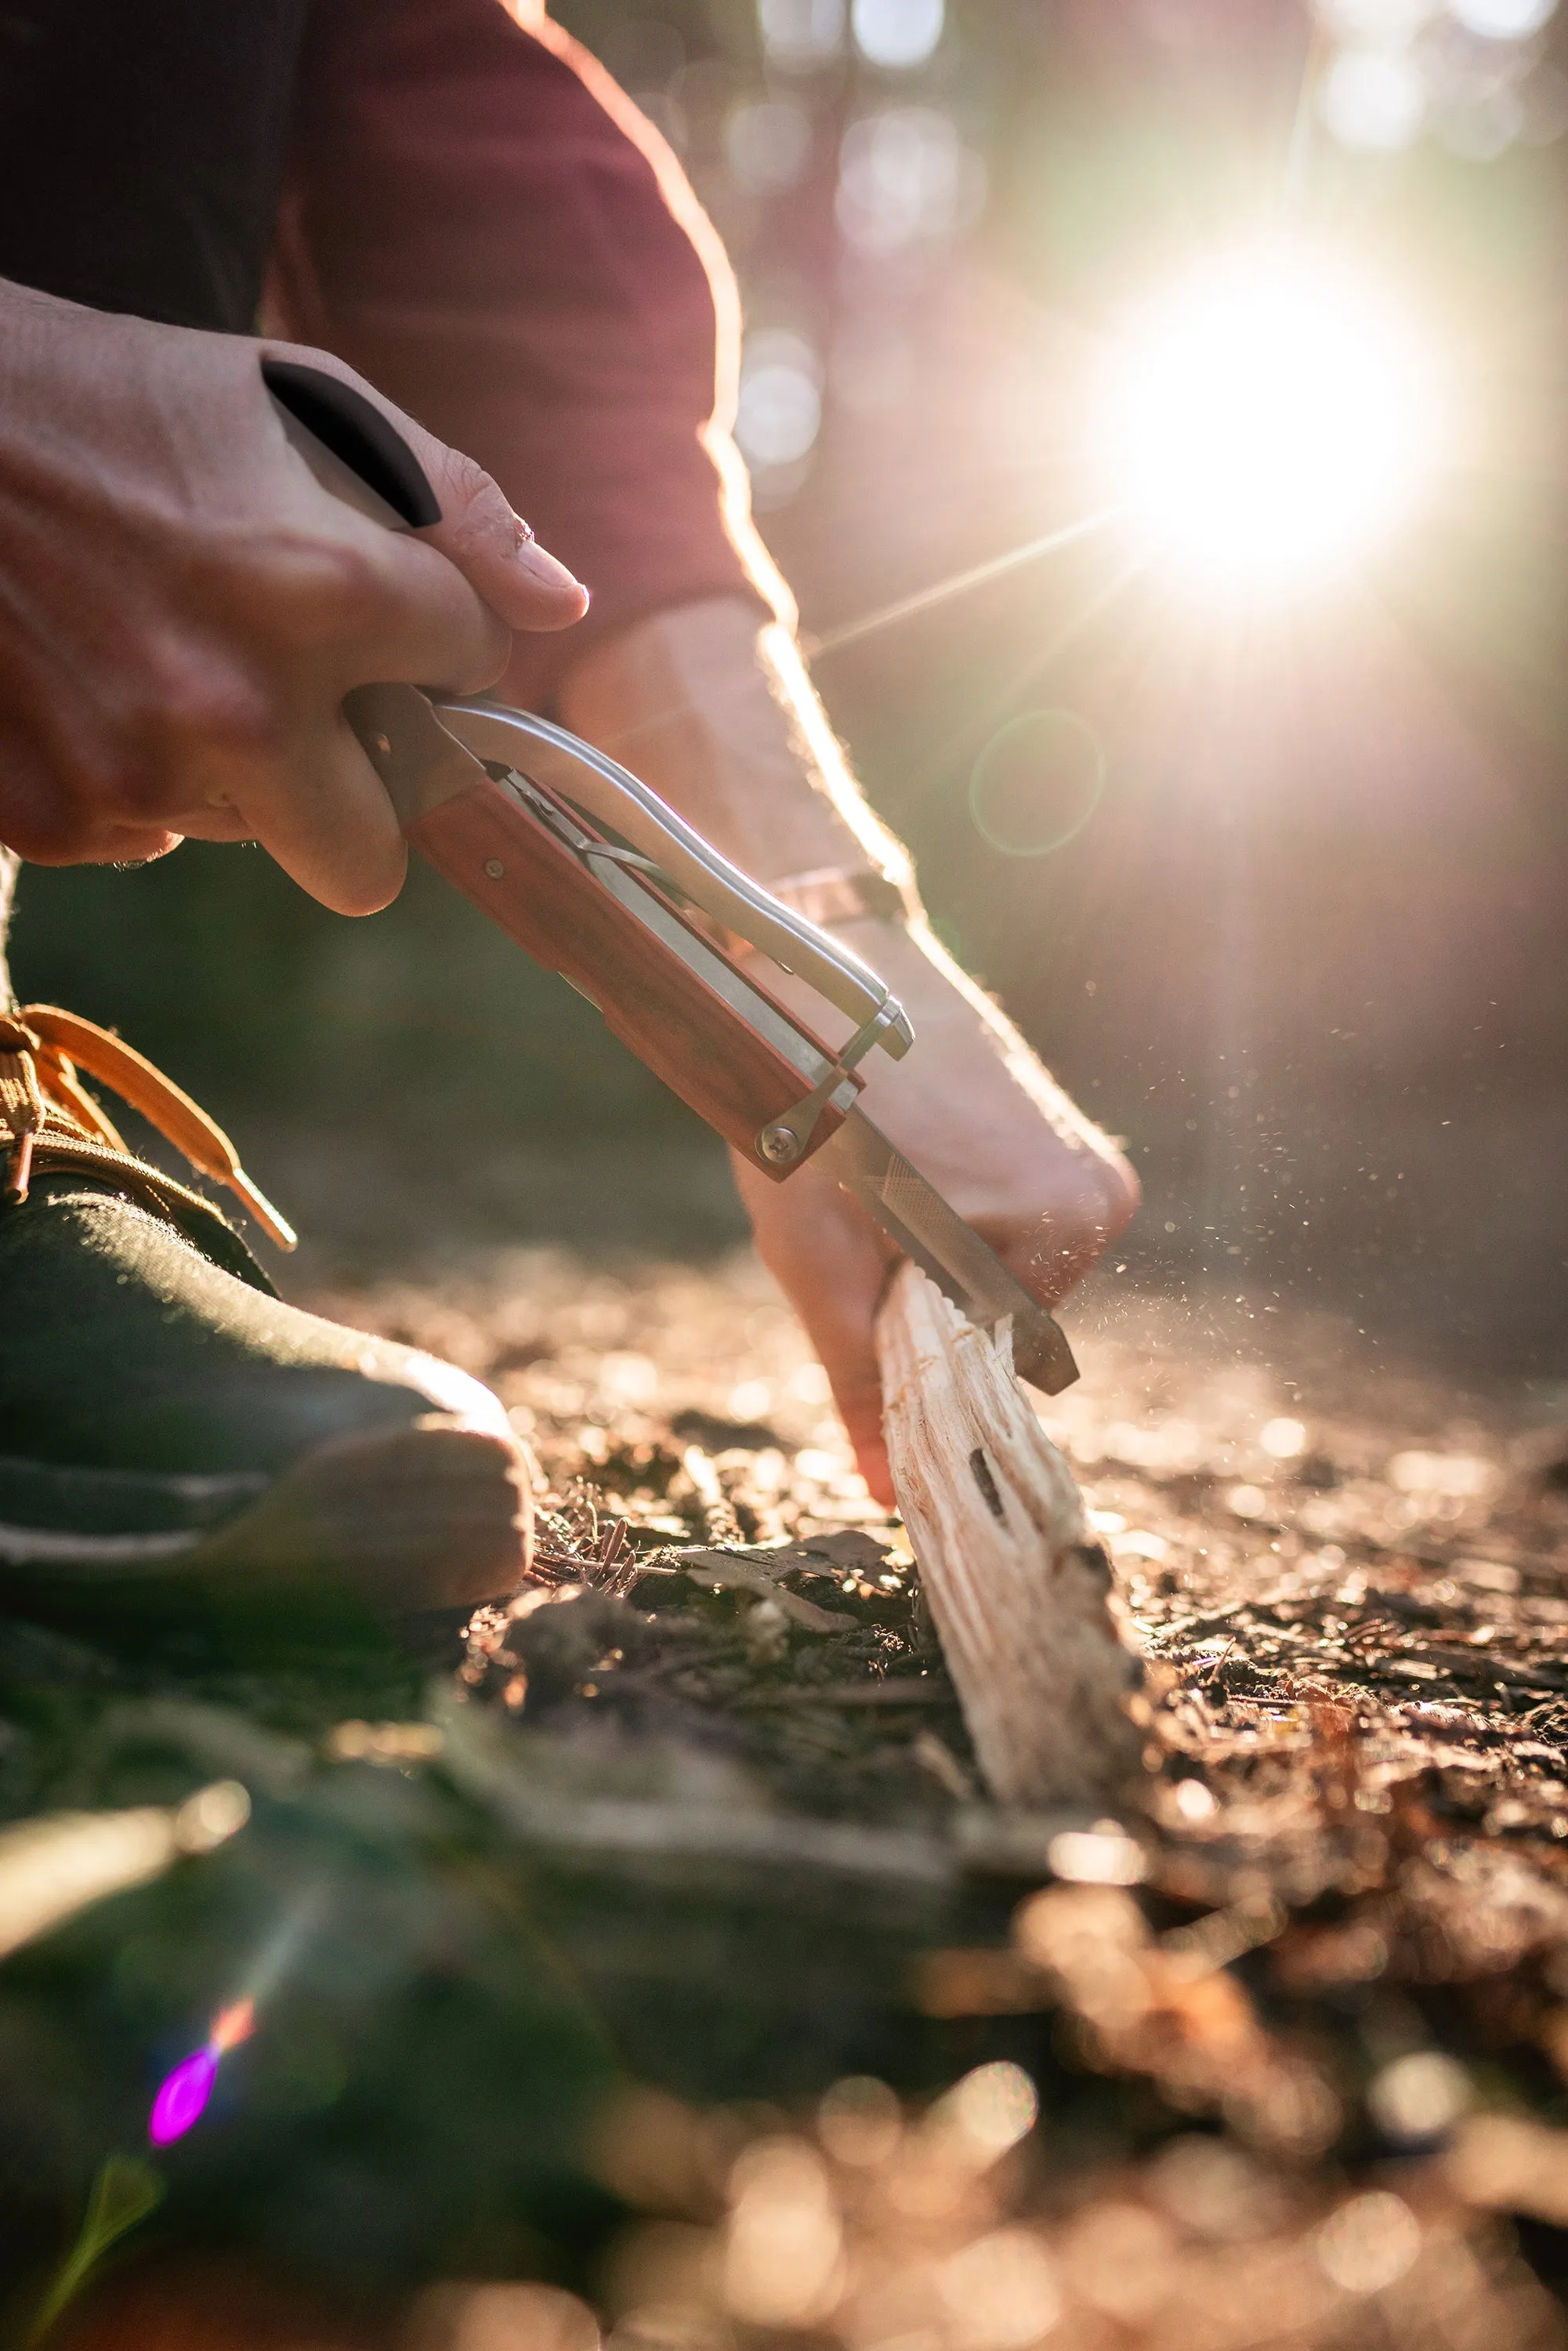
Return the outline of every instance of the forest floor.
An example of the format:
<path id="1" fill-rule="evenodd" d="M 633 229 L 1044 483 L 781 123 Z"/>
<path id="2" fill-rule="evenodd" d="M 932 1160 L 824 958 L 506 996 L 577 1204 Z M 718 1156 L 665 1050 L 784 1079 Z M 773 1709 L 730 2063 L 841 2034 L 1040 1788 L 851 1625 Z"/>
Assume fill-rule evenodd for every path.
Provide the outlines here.
<path id="1" fill-rule="evenodd" d="M 534 1256 L 470 1276 L 332 1299 L 331 1308 L 451 1354 L 499 1386 L 558 1498 L 542 1573 L 615 1594 L 633 1636 L 596 1617 L 580 1645 L 518 1636 L 550 1617 L 480 1621 L 466 1669 L 471 1688 L 568 1741 L 590 1717 L 706 1755 L 715 1779 L 697 1799 L 716 1857 L 738 1820 L 821 1868 L 854 1867 L 929 1889 L 948 1872 L 978 1890 L 977 1938 L 915 1949 L 901 1996 L 982 2062 L 904 2126 L 864 2077 L 763 2130 L 750 2160 L 714 2168 L 715 2127 L 646 2108 L 633 2172 L 664 2177 L 658 2220 L 622 2249 L 612 2298 L 633 2332 L 744 2323 L 868 2344 L 1011 2347 L 1058 2327 L 1074 2346 L 1418 2342 L 1492 2346 L 1562 2340 L 1561 2318 L 1516 2248 L 1553 2276 L 1568 2201 L 1568 1486 L 1553 1399 L 1462 1396 L 1449 1382 L 1386 1367 L 1343 1325 L 1291 1323 L 1271 1302 L 1120 1297 L 1105 1278 L 1079 1385 L 1040 1409 L 1080 1479 L 1155 1705 L 1147 1789 L 1116 1823 L 1018 1818 L 987 1806 L 901 1534 L 865 1497 L 794 1322 L 750 1260 L 585 1277 L 570 1260 Z M 865 1851 L 811 1850 L 809 1822 L 855 1827 Z M 660 1804 L 647 1796 L 624 1841 L 658 1841 Z M 666 1804 L 668 1834 L 686 1850 L 705 1834 Z M 1044 2111 L 1026 2137 L 1024 2104 L 1020 2055 Z"/>
<path id="2" fill-rule="evenodd" d="M 3 1677 L 89 1686 L 119 1727 L 90 1776 L 49 1761 L 66 1718 L 11 1708 L 32 1747 L 6 1809 L 127 1797 L 150 1740 L 337 1822 L 348 1786 L 462 1807 L 528 1869 L 528 1913 L 613 2043 L 621 2086 L 599 2114 L 591 2168 L 616 2203 L 586 2273 L 546 2253 L 535 2266 L 587 2294 L 626 2349 L 808 2342 L 850 2351 L 1210 2351 L 1362 2345 L 1492 2351 L 1568 2343 L 1568 1548 L 1562 1398 L 1459 1391 L 1420 1370 L 1380 1366 L 1364 1336 L 1241 1296 L 1124 1297 L 1107 1271 L 1072 1322 L 1084 1377 L 1040 1412 L 1082 1483 L 1152 1708 L 1145 1785 L 1110 1820 L 1017 1814 L 987 1802 L 901 1531 L 866 1497 L 797 1324 L 748 1255 L 699 1267 L 493 1249 L 388 1281 L 316 1279 L 311 1305 L 440 1353 L 494 1384 L 538 1458 L 545 1496 L 534 1583 L 427 1644 L 418 1669 L 214 1664 L 107 1665 L 91 1635 L 27 1635 Z M 579 2305 L 539 2304 L 528 2325 L 564 2346 Z M 443 2305 L 440 2338 L 477 2351 L 484 2336 Z M 506 2276 L 515 2252 L 478 2252 L 471 2273 Z"/>

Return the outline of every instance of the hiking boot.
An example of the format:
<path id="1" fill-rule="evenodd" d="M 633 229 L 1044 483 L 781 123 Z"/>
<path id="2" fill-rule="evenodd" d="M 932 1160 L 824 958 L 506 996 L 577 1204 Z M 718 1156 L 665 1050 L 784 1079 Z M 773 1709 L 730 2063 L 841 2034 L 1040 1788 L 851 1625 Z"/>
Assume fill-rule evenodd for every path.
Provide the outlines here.
<path id="1" fill-rule="evenodd" d="M 294 1236 L 245 1175 L 227 1139 L 194 1103 L 117 1038 L 55 1008 L 33 1007 L 0 1019 L 0 1604 L 52 1614 L 235 1605 L 288 1593 L 355 1593 L 385 1614 L 478 1602 L 514 1588 L 528 1568 L 532 1520 L 526 1460 L 497 1397 L 473 1378 L 423 1353 L 329 1322 L 282 1301 L 238 1235 L 207 1198 L 131 1154 L 77 1071 L 110 1085 L 180 1147 L 200 1173 L 228 1186 L 284 1247 Z"/>

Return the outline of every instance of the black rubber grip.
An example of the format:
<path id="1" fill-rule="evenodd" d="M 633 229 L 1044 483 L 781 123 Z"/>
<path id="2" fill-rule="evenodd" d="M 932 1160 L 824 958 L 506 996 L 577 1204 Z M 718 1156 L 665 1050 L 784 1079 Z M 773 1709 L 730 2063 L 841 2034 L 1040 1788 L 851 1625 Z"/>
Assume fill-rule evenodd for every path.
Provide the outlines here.
<path id="1" fill-rule="evenodd" d="M 441 521 L 441 507 L 420 463 L 383 413 L 361 393 L 328 371 L 298 362 L 263 358 L 260 368 L 267 389 L 293 417 L 413 528 L 426 528 Z"/>

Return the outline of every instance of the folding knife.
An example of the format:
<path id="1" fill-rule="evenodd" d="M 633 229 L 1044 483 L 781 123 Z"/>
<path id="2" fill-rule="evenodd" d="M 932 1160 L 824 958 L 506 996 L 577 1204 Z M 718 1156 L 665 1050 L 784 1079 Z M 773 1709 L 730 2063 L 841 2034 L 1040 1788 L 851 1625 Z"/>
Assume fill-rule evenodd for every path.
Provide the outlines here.
<path id="1" fill-rule="evenodd" d="M 390 794 L 409 842 L 538 962 L 559 972 L 595 1005 L 609 1026 L 674 1092 L 764 1174 L 781 1182 L 815 1156 L 865 1206 L 881 1228 L 979 1326 L 1010 1318 L 1015 1370 L 1051 1395 L 1079 1376 L 1067 1339 L 1052 1317 L 858 1106 L 862 1061 L 874 1047 L 900 1059 L 915 1042 L 910 1022 L 884 983 L 861 960 L 740 872 L 629 770 L 555 724 L 485 699 L 444 698 L 402 684 L 364 686 L 346 698 L 345 714 Z M 313 365 L 263 356 L 260 373 L 292 441 L 326 486 L 389 528 L 414 529 L 439 522 L 441 508 L 414 454 L 383 413 L 353 386 Z M 730 955 L 726 936 L 750 943 L 856 1023 L 852 1036 L 833 1050 Z"/>
<path id="2" fill-rule="evenodd" d="M 1057 1322 L 858 1106 L 864 1060 L 874 1047 L 900 1059 L 915 1042 L 910 1023 L 888 987 L 864 963 L 739 872 L 629 770 L 552 722 L 483 699 L 442 698 L 406 685 L 372 685 L 350 695 L 345 713 L 392 798 L 409 842 L 539 963 L 560 973 L 600 1010 L 608 1026 L 694 1110 L 765 1175 L 780 1181 L 816 1157 L 867 1207 L 882 1228 L 979 1325 L 1011 1317 L 1014 1368 L 1046 1393 L 1056 1394 L 1078 1375 L 1069 1345 Z M 726 937 L 748 942 L 858 1024 L 837 1050 L 823 1041 L 730 954 Z"/>

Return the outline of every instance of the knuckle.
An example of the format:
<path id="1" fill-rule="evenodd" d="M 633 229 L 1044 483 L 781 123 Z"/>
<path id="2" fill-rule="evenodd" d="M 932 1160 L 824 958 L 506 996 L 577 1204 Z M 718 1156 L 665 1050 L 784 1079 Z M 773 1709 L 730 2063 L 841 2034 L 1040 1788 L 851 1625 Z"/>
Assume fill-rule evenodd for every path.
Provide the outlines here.
<path id="1" fill-rule="evenodd" d="M 455 533 L 460 543 L 496 543 L 510 554 L 516 542 L 516 524 L 510 503 L 494 478 L 475 460 L 460 453 L 454 453 L 451 468 L 452 504 L 447 510 L 453 513 Z"/>
<path id="2" fill-rule="evenodd" d="M 501 495 L 493 478 L 478 462 L 464 451 L 448 450 L 444 470 L 452 495 L 468 507 L 488 496 L 500 500 Z"/>
<path id="3" fill-rule="evenodd" d="M 323 634 L 340 634 L 358 626 L 366 609 L 378 600 L 382 590 L 383 569 L 371 547 L 346 535 L 340 538 L 294 539 L 271 550 L 267 600 L 273 632 L 287 646 L 316 643 Z"/>
<path id="4" fill-rule="evenodd" d="M 122 794 L 141 813 L 178 803 L 183 784 L 194 775 L 270 761 L 281 755 L 286 734 L 277 696 L 234 662 L 200 653 L 168 654 L 157 664 L 123 730 L 124 754 Z"/>
<path id="5" fill-rule="evenodd" d="M 347 522 L 343 528 L 277 528 L 209 547 L 195 580 L 211 619 L 207 643 L 247 648 L 257 661 L 275 664 L 297 659 L 361 628 L 365 609 L 383 593 L 385 564 L 371 534 L 359 535 Z"/>

